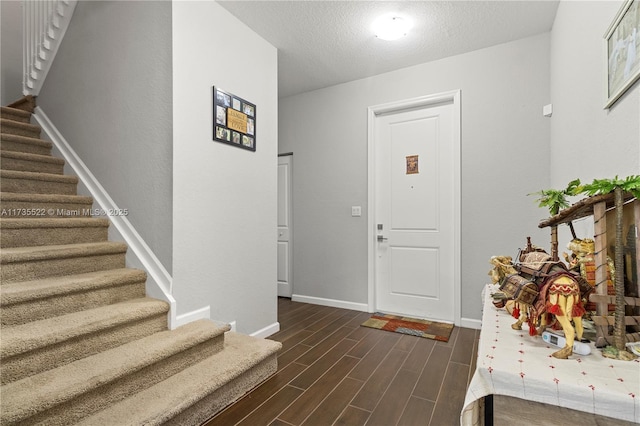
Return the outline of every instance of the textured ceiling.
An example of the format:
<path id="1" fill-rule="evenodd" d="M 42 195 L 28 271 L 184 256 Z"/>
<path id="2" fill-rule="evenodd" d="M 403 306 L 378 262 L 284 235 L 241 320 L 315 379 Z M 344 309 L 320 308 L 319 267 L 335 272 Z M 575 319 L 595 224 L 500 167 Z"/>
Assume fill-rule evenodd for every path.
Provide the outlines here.
<path id="1" fill-rule="evenodd" d="M 278 49 L 279 96 L 284 97 L 463 53 L 549 31 L 552 27 L 558 4 L 558 0 L 501 1 L 311 1 L 219 1 L 222 6 Z M 370 28 L 375 18 L 390 11 L 414 20 L 414 26 L 407 36 L 397 41 L 386 41 L 375 38 Z"/>

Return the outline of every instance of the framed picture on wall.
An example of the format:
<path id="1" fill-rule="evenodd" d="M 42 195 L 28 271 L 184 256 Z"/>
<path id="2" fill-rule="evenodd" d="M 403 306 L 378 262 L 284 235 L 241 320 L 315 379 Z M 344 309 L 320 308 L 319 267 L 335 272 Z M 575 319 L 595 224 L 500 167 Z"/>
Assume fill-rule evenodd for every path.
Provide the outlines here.
<path id="1" fill-rule="evenodd" d="M 609 108 L 640 78 L 640 9 L 638 0 L 627 0 L 622 6 L 605 35 L 604 42 L 606 65 L 605 97 L 606 101 L 605 108 Z"/>
<path id="2" fill-rule="evenodd" d="M 213 122 L 213 140 L 252 151 L 256 151 L 256 105 L 241 98 L 216 87 L 213 87 L 213 109 L 214 113 Z"/>

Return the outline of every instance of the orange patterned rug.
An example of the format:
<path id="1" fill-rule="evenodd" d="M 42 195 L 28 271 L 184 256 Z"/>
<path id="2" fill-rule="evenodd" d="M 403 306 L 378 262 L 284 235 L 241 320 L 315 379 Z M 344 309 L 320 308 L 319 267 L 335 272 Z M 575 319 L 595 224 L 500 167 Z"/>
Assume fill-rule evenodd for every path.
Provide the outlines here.
<path id="1" fill-rule="evenodd" d="M 376 313 L 361 325 L 367 327 L 427 338 L 445 342 L 448 342 L 450 336 L 454 326 L 453 324 L 444 323 L 426 320 L 380 313 Z"/>

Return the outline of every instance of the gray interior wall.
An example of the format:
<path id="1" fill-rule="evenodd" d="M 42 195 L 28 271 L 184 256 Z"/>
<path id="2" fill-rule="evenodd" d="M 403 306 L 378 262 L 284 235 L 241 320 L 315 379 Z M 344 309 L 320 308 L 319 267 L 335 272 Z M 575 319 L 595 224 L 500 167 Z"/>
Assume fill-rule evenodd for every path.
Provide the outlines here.
<path id="1" fill-rule="evenodd" d="M 0 105 L 6 105 L 18 99 L 22 96 L 22 71 L 23 67 L 22 58 L 22 6 L 20 1 L 6 1 L 0 1 L 0 47 L 1 55 L 0 60 L 1 68 L 0 73 L 1 77 L 0 86 Z"/>
<path id="2" fill-rule="evenodd" d="M 165 1 L 83 1 L 78 3 L 71 23 L 37 101 L 56 126 L 121 209 L 127 209 L 129 220 L 170 273 L 172 266 L 172 66 L 171 16 L 172 3 Z"/>
<path id="3" fill-rule="evenodd" d="M 227 322 L 235 321 L 239 333 L 266 335 L 277 332 L 277 273 L 276 269 L 278 100 L 277 95 L 277 50 L 215 2 L 179 2 L 173 6 L 173 64 L 174 204 L 173 294 L 176 299 L 178 316 L 209 306 L 212 319 Z M 256 152 L 212 141 L 213 86 L 223 89 L 256 105 Z M 199 46 L 211 46 L 210 54 Z"/>
<path id="4" fill-rule="evenodd" d="M 603 37 L 624 1 L 571 2 L 563 0 L 559 6 L 552 33 L 551 66 L 551 86 L 554 111 L 551 121 L 551 187 L 562 188 L 573 179 L 579 178 L 584 182 L 590 182 L 595 178 L 613 178 L 616 174 L 622 177 L 640 173 L 640 80 L 636 82 L 610 109 L 603 109 L 605 103 L 604 84 L 606 79 Z"/>
<path id="5" fill-rule="evenodd" d="M 604 109 L 605 99 L 604 83 L 606 79 L 604 36 L 624 1 L 572 2 L 562 1 L 558 9 L 552 33 L 551 64 L 551 83 L 554 112 L 551 121 L 551 170 L 550 188 L 562 188 L 577 177 L 583 182 L 589 183 L 595 178 L 609 178 L 640 174 L 640 81 L 636 82 L 610 109 Z M 577 236 L 584 238 L 592 237 L 594 233 L 592 216 L 573 222 Z M 568 228 L 562 225 L 559 229 L 559 246 L 564 249 L 572 237 Z M 571 201 L 576 201 L 583 197 L 574 197 Z"/>
<path id="6" fill-rule="evenodd" d="M 544 215 L 528 194 L 549 186 L 549 119 L 542 116 L 542 107 L 549 103 L 549 33 L 529 38 L 328 88 L 281 99 L 279 114 L 279 152 L 294 152 L 295 164 L 293 180 L 294 224 L 294 294 L 367 304 L 367 107 L 379 104 L 458 89 L 462 90 L 461 262 L 462 318 L 479 320 L 481 316 L 480 291 L 488 281 L 489 256 L 499 254 L 515 255 L 518 247 L 524 246 L 526 236 L 532 236 L 535 243 L 546 246 L 550 236 L 536 227 Z M 363 206 L 363 217 L 351 217 L 351 206 Z"/>

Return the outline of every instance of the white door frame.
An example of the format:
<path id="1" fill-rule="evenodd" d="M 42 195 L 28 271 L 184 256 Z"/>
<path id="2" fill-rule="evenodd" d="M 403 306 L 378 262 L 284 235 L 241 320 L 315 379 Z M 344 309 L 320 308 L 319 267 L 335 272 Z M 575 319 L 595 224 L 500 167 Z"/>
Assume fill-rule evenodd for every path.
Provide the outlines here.
<path id="1" fill-rule="evenodd" d="M 368 237 L 368 312 L 374 312 L 376 304 L 375 295 L 375 273 L 376 237 L 375 226 L 376 222 L 375 213 L 375 196 L 376 192 L 375 181 L 375 167 L 376 163 L 375 152 L 375 121 L 377 115 L 410 109 L 426 107 L 452 101 L 454 118 L 453 153 L 456 160 L 452 171 L 454 179 L 454 297 L 454 324 L 460 327 L 461 319 L 461 256 L 460 228 L 461 168 L 461 90 L 447 92 L 368 107 Z"/>

